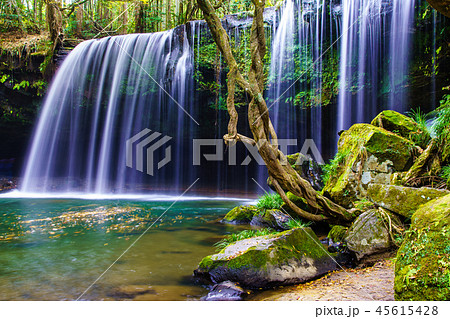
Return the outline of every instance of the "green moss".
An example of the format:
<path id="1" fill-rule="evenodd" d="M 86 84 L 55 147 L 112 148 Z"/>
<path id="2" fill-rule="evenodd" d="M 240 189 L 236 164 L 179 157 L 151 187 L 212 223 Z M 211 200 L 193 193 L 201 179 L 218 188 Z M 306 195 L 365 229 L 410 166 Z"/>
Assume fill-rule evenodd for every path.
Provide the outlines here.
<path id="1" fill-rule="evenodd" d="M 430 188 L 417 188 L 377 184 L 372 184 L 368 186 L 367 195 L 372 202 L 382 207 L 405 217 L 411 217 L 420 206 L 434 199 L 447 195 L 448 191 Z"/>
<path id="2" fill-rule="evenodd" d="M 224 222 L 235 223 L 249 223 L 252 219 L 255 214 L 259 214 L 260 210 L 255 206 L 239 206 L 234 208 L 229 212 L 226 215 L 223 219 Z"/>
<path id="3" fill-rule="evenodd" d="M 417 111 L 412 114 L 417 121 L 407 116 L 401 114 L 397 112 L 391 110 L 387 110 L 380 113 L 371 123 L 372 125 L 377 126 L 394 133 L 399 135 L 405 138 L 410 140 L 417 141 L 419 146 L 424 148 L 430 140 L 430 135 L 428 131 L 422 126 L 418 122 L 422 118 L 419 116 L 417 116 Z"/>
<path id="4" fill-rule="evenodd" d="M 411 226 L 407 233 L 404 241 L 397 254 L 395 269 L 395 278 L 394 287 L 396 300 L 450 300 L 450 195 L 447 195 L 431 202 L 421 207 L 413 216 Z"/>
<path id="5" fill-rule="evenodd" d="M 347 233 L 348 227 L 340 226 L 341 225 L 336 225 L 332 227 L 327 236 L 329 238 L 334 242 L 342 242 L 344 239 Z"/>
<path id="6" fill-rule="evenodd" d="M 233 245 L 240 245 L 239 241 L 221 250 L 218 254 L 206 257 L 200 262 L 199 269 L 210 271 L 218 267 L 224 267 L 230 269 L 250 269 L 248 268 L 264 270 L 269 265 L 278 265 L 287 264 L 290 260 L 295 259 L 300 260 L 306 257 L 314 259 L 328 258 L 328 254 L 314 233 L 310 228 L 306 228 L 298 229 L 298 228 L 255 238 L 255 244 L 241 251 L 235 251 Z M 260 245 L 258 239 L 265 241 L 267 240 L 271 243 Z M 228 248 L 232 253 L 228 253 Z"/>
<path id="7" fill-rule="evenodd" d="M 214 263 L 214 262 L 211 258 L 211 256 L 205 256 L 207 257 L 203 258 L 199 265 L 199 268 L 202 269 L 207 269 L 212 267 Z"/>
<path id="8" fill-rule="evenodd" d="M 341 134 L 338 144 L 338 154 L 344 154 L 342 163 L 333 170 L 323 190 L 323 193 L 339 204 L 348 208 L 352 207 L 352 203 L 365 196 L 361 195 L 362 187 L 362 178 L 363 170 L 370 171 L 371 176 L 380 174 L 375 170 L 364 166 L 369 159 L 371 164 L 377 166 L 384 164 L 386 167 L 386 172 L 390 171 L 392 166 L 393 171 L 403 171 L 408 169 L 412 163 L 412 156 L 414 152 L 414 143 L 398 135 L 392 133 L 384 129 L 368 124 L 357 124 Z"/>

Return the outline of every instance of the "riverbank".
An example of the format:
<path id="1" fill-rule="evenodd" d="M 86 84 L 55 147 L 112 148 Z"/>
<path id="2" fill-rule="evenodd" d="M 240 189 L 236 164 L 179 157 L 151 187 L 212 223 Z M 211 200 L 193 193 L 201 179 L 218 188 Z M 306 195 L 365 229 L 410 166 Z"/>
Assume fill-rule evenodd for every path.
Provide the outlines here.
<path id="1" fill-rule="evenodd" d="M 250 299 L 256 301 L 356 301 L 394 301 L 394 263 L 391 259 L 381 260 L 369 267 L 334 271 L 321 278 L 302 284 L 275 290 L 268 290 L 257 294 Z"/>

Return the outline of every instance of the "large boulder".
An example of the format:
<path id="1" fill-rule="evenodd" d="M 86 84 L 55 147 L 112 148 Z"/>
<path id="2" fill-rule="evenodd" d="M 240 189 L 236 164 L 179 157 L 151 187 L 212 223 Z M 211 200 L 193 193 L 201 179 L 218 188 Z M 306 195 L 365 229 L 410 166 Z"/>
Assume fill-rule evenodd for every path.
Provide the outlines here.
<path id="1" fill-rule="evenodd" d="M 260 212 L 259 208 L 255 206 L 239 206 L 234 208 L 226 214 L 226 215 L 222 220 L 222 222 L 232 224 L 249 224 L 255 215 L 259 214 Z"/>
<path id="2" fill-rule="evenodd" d="M 386 110 L 377 115 L 377 116 L 371 123 L 372 125 L 380 127 L 399 135 L 407 139 L 412 140 L 417 140 L 417 137 L 421 136 L 420 140 L 425 141 L 428 139 L 423 138 L 423 134 L 427 134 L 429 138 L 429 132 L 424 132 L 414 120 L 406 116 L 394 111 L 390 110 Z M 422 143 L 421 147 L 424 148 L 427 146 Z"/>
<path id="3" fill-rule="evenodd" d="M 371 201 L 379 206 L 394 212 L 405 217 L 410 218 L 417 209 L 422 205 L 432 200 L 446 195 L 450 193 L 449 191 L 424 187 L 420 188 L 416 188 L 390 185 L 372 184 L 368 186 L 367 195 Z"/>
<path id="4" fill-rule="evenodd" d="M 353 202 L 365 198 L 368 186 L 372 183 L 390 184 L 392 176 L 396 172 L 408 170 L 412 164 L 415 151 L 415 147 L 414 143 L 398 135 L 381 128 L 368 124 L 357 124 L 341 134 L 338 145 L 338 157 L 342 157 L 342 163 L 336 167 L 326 184 L 323 193 L 337 203 L 347 208 L 351 208 Z"/>
<path id="5" fill-rule="evenodd" d="M 265 288 L 283 285 L 300 283 L 320 276 L 336 269 L 337 265 L 330 254 L 326 250 L 312 230 L 308 228 L 298 228 L 275 234 L 251 238 L 232 243 L 217 254 L 205 257 L 194 272 L 195 275 L 216 283 L 229 280 L 248 288 Z"/>
<path id="6" fill-rule="evenodd" d="M 358 260 L 362 259 L 363 257 L 383 252 L 393 247 L 394 245 L 392 238 L 394 229 L 403 229 L 401 223 L 397 217 L 381 208 L 377 209 L 372 209 L 360 215 L 353 223 L 346 233 L 345 241 L 349 250 L 355 253 Z"/>
<path id="7" fill-rule="evenodd" d="M 450 194 L 430 202 L 420 207 L 412 217 L 411 226 L 397 254 L 395 269 L 395 283 L 394 287 L 396 300 L 450 300 Z"/>

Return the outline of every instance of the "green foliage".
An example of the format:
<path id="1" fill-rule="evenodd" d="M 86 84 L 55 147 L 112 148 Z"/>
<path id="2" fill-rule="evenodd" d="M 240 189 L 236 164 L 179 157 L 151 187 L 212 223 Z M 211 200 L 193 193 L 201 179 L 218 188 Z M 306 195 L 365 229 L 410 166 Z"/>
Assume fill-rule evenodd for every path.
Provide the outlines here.
<path id="1" fill-rule="evenodd" d="M 19 83 L 17 83 L 13 86 L 13 90 L 19 90 L 24 89 L 30 86 L 30 85 L 29 81 L 24 80 Z"/>
<path id="2" fill-rule="evenodd" d="M 304 221 L 299 219 L 289 219 L 289 221 L 285 224 L 289 229 L 302 228 L 308 227 L 313 223 L 309 221 L 307 222 Z"/>
<path id="3" fill-rule="evenodd" d="M 440 102 L 440 107 L 435 111 L 431 113 L 437 116 L 434 120 L 432 128 L 433 134 L 440 142 L 445 142 L 448 137 L 445 133 L 450 126 L 450 94 L 448 94 L 443 96 L 443 98 Z"/>
<path id="4" fill-rule="evenodd" d="M 336 175 L 339 167 L 344 164 L 348 156 L 350 155 L 351 151 L 350 149 L 345 149 L 347 150 L 336 153 L 335 157 L 329 161 L 329 163 L 322 166 L 323 175 L 322 176 L 323 182 L 325 185 L 329 181 L 332 176 Z"/>
<path id="5" fill-rule="evenodd" d="M 282 200 L 280 195 L 276 193 L 274 194 L 268 194 L 264 195 L 258 199 L 256 206 L 261 209 L 279 209 L 283 203 L 283 200 Z"/>
<path id="6" fill-rule="evenodd" d="M 450 188 L 450 165 L 448 165 L 443 167 L 442 166 L 441 173 L 442 174 L 440 174 L 443 178 L 447 180 L 447 186 L 449 186 Z"/>
<path id="7" fill-rule="evenodd" d="M 245 239 L 261 236 L 269 235 L 277 232 L 272 229 L 268 228 L 264 228 L 266 229 L 252 230 L 245 230 L 238 233 L 234 233 L 229 235 L 226 235 L 223 239 L 213 245 L 218 248 L 216 250 L 220 250 L 235 242 Z"/>
<path id="8" fill-rule="evenodd" d="M 429 125 L 428 126 L 429 115 L 423 112 L 419 108 L 415 110 L 411 110 L 408 114 L 408 116 L 412 118 L 418 125 L 421 131 L 425 133 L 426 134 L 415 134 L 411 135 L 411 138 L 414 143 L 418 145 L 426 145 L 430 142 L 431 136 L 431 129 Z"/>

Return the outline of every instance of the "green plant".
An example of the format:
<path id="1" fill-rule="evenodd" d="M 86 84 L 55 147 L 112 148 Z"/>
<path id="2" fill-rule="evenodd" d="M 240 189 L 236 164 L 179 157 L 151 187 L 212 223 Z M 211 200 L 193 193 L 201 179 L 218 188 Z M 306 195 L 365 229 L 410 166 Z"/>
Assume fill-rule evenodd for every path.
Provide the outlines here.
<path id="1" fill-rule="evenodd" d="M 351 152 L 351 151 L 352 150 L 348 149 L 347 150 L 340 152 L 336 153 L 335 158 L 331 159 L 329 163 L 322 166 L 323 173 L 322 176 L 323 182 L 325 186 L 332 176 L 336 175 L 338 169 L 340 165 L 344 164 L 346 159 L 347 159 Z"/>
<path id="2" fill-rule="evenodd" d="M 448 165 L 443 167 L 442 168 L 441 172 L 440 174 L 443 178 L 447 180 L 447 185 L 450 186 L 450 165 Z"/>
<path id="3" fill-rule="evenodd" d="M 302 228 L 308 227 L 313 223 L 311 222 L 310 221 L 306 222 L 302 220 L 292 219 L 288 219 L 290 220 L 286 223 L 285 224 L 289 229 Z"/>
<path id="4" fill-rule="evenodd" d="M 448 134 L 448 127 L 450 127 L 450 94 L 448 94 L 443 96 L 443 98 L 440 102 L 440 107 L 430 114 L 436 115 L 435 116 L 432 127 L 432 132 L 434 136 L 441 142 L 445 142 L 448 137 L 446 131 Z"/>
<path id="5" fill-rule="evenodd" d="M 280 195 L 276 193 L 274 194 L 268 194 L 264 195 L 258 199 L 256 206 L 261 209 L 279 209 L 283 203 L 283 200 L 282 200 Z"/>
<path id="6" fill-rule="evenodd" d="M 416 144 L 421 145 L 426 145 L 430 142 L 431 136 L 431 131 L 429 123 L 428 125 L 429 119 L 429 114 L 424 113 L 418 108 L 419 109 L 408 111 L 408 116 L 414 120 L 418 125 L 423 134 L 417 134 L 411 135 L 411 138 Z"/>
<path id="7" fill-rule="evenodd" d="M 226 235 L 223 239 L 213 245 L 218 249 L 216 250 L 220 250 L 226 247 L 232 243 L 245 239 L 251 238 L 254 237 L 270 235 L 277 232 L 272 229 L 268 228 L 264 228 L 266 229 L 252 230 L 245 230 L 238 233 L 234 233 L 229 235 Z"/>

